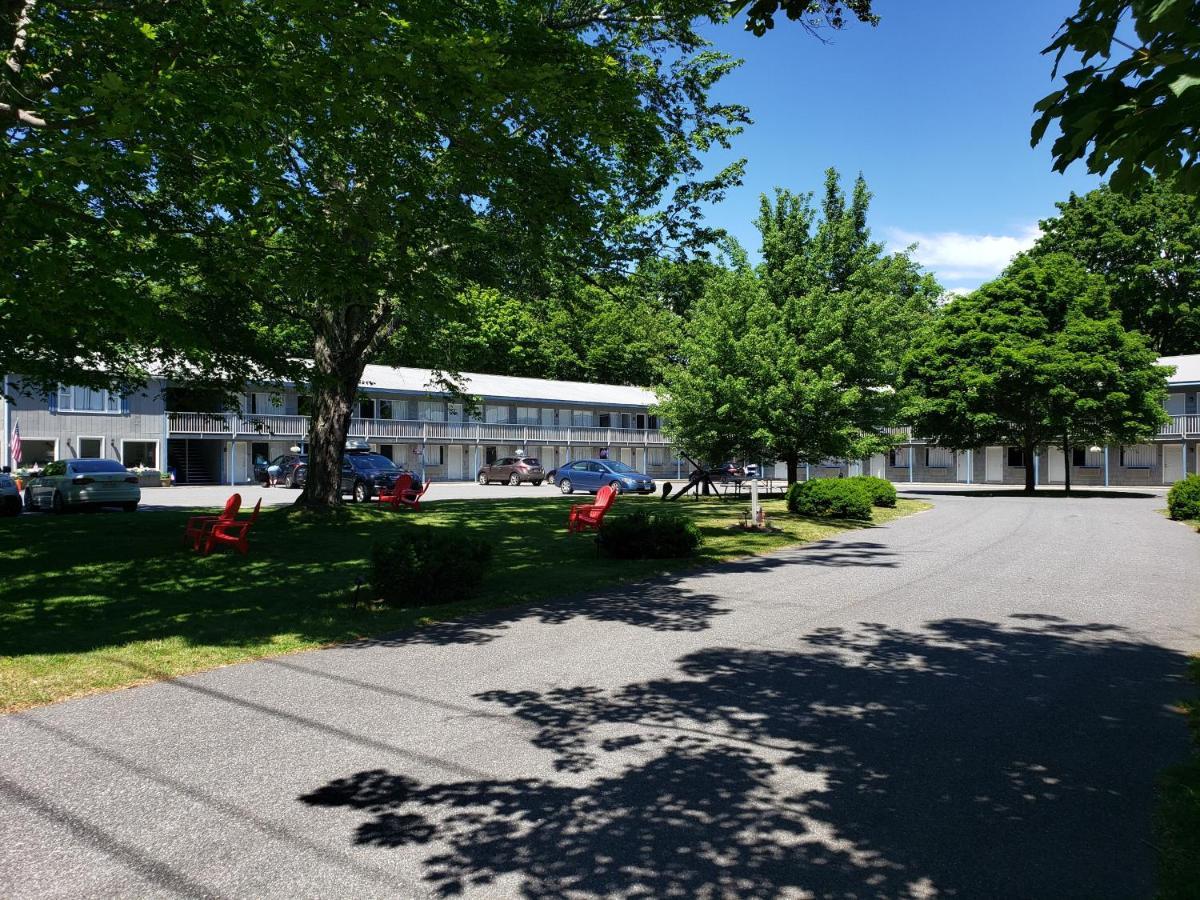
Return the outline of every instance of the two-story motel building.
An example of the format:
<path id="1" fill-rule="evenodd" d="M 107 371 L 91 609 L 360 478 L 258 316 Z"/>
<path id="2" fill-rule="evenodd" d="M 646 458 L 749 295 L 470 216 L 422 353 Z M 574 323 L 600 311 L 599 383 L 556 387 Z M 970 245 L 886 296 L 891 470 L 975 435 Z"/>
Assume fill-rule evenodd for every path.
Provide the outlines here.
<path id="1" fill-rule="evenodd" d="M 470 480 L 485 462 L 522 452 L 540 458 L 547 470 L 570 460 L 606 454 L 662 479 L 685 475 L 690 467 L 678 459 L 653 410 L 655 394 L 645 388 L 466 373 L 461 388 L 480 401 L 469 409 L 435 384 L 429 370 L 368 365 L 349 435 L 410 468 L 421 466 L 434 480 Z M 254 460 L 271 459 L 304 442 L 308 431 L 307 397 L 290 385 L 248 390 L 237 412 L 169 408 L 165 383 L 155 381 L 131 396 L 65 385 L 47 401 L 17 396 L 15 404 L 6 404 L 1 459 L 9 465 L 13 423 L 20 424 L 23 465 L 73 457 L 109 457 L 132 467 L 173 470 L 179 483 L 244 483 L 254 479 Z M 1169 381 L 1166 410 L 1171 419 L 1153 439 L 1139 445 L 1073 448 L 1069 461 L 1059 448 L 1044 448 L 1036 459 L 1039 484 L 1062 483 L 1069 464 L 1073 485 L 1147 486 L 1168 484 L 1200 469 L 1200 354 L 1160 359 L 1177 370 Z M 896 429 L 903 442 L 891 452 L 863 460 L 831 460 L 801 468 L 801 479 L 867 472 L 898 482 L 1022 484 L 1025 463 L 1019 448 L 996 446 L 958 452 L 929 443 L 903 429 Z"/>

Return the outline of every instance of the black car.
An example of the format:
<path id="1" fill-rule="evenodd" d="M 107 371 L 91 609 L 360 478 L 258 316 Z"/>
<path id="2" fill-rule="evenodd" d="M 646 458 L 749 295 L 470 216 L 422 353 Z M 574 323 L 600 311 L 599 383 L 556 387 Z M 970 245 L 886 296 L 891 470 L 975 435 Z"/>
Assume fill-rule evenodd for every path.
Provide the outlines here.
<path id="1" fill-rule="evenodd" d="M 307 463 L 307 454 L 285 454 L 278 456 L 269 462 L 256 463 L 254 467 L 255 478 L 260 484 L 269 484 L 270 477 L 268 469 L 272 466 L 279 466 L 279 471 L 276 482 L 290 488 L 299 487 L 302 483 L 296 477 L 298 469 Z"/>
<path id="2" fill-rule="evenodd" d="M 341 493 L 359 502 L 367 501 L 379 493 L 382 487 L 389 494 L 395 481 L 408 471 L 380 454 L 367 451 L 347 450 L 343 457 L 341 476 Z M 295 479 L 298 486 L 304 486 L 307 472 L 307 462 L 297 467 Z M 420 490 L 421 481 L 414 473 L 408 473 L 413 475 L 413 488 Z"/>

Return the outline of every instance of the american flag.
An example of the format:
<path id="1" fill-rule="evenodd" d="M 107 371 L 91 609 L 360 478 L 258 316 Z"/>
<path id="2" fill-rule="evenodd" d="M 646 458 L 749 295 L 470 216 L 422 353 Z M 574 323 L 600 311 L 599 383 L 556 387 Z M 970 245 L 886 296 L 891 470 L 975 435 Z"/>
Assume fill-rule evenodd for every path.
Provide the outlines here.
<path id="1" fill-rule="evenodd" d="M 19 423 L 14 420 L 12 435 L 10 443 L 11 464 L 14 468 L 20 465 L 22 457 L 22 448 L 19 427 Z"/>

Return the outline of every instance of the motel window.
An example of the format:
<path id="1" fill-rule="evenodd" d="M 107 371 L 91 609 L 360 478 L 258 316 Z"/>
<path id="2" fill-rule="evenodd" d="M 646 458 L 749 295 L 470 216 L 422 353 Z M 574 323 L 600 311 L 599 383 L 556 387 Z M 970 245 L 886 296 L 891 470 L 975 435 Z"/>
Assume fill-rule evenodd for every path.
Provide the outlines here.
<path id="1" fill-rule="evenodd" d="M 667 459 L 667 452 L 665 448 L 661 447 L 652 447 L 647 452 L 647 464 L 650 466 L 662 466 L 666 465 Z"/>
<path id="2" fill-rule="evenodd" d="M 78 437 L 78 457 L 82 459 L 98 459 L 103 457 L 103 439 L 100 437 Z"/>
<path id="3" fill-rule="evenodd" d="M 418 419 L 422 421 L 445 421 L 445 417 L 443 407 L 441 401 L 418 401 Z"/>
<path id="4" fill-rule="evenodd" d="M 654 430 L 658 429 L 659 425 L 658 418 L 656 415 L 649 415 L 648 417 L 647 426 L 649 429 Z"/>
<path id="5" fill-rule="evenodd" d="M 1074 447 L 1072 450 L 1072 466 L 1079 468 L 1100 468 L 1103 463 L 1103 449 L 1098 449 L 1094 451 L 1087 448 L 1081 447 Z"/>
<path id="6" fill-rule="evenodd" d="M 381 400 L 377 400 L 377 418 L 391 421 L 394 417 L 394 408 L 391 400 Z"/>
<path id="7" fill-rule="evenodd" d="M 591 410 L 573 410 L 571 422 L 572 426 L 579 427 L 589 427 L 593 425 L 593 414 Z"/>
<path id="8" fill-rule="evenodd" d="M 635 419 L 635 428 L 642 430 L 646 429 L 646 414 L 636 414 Z"/>
<path id="9" fill-rule="evenodd" d="M 605 412 L 598 414 L 597 423 L 600 428 L 608 428 L 612 427 L 612 414 Z"/>
<path id="10" fill-rule="evenodd" d="M 308 416 L 312 415 L 312 399 L 310 395 L 300 393 L 297 397 L 297 415 Z"/>
<path id="11" fill-rule="evenodd" d="M 1197 413 L 1197 402 L 1198 394 L 1194 392 L 1189 392 L 1185 394 L 1185 414 L 1189 415 L 1193 415 Z"/>
<path id="12" fill-rule="evenodd" d="M 375 402 L 371 399 L 361 399 L 357 402 L 356 409 L 356 416 L 361 419 L 371 419 L 375 418 Z"/>
<path id="13" fill-rule="evenodd" d="M 516 420 L 518 424 L 527 425 L 538 425 L 540 421 L 540 411 L 537 407 L 518 406 L 516 409 Z"/>
<path id="14" fill-rule="evenodd" d="M 139 466 L 143 466 L 150 469 L 156 468 L 156 459 L 157 443 L 150 441 L 125 441 L 122 445 L 122 464 L 127 468 L 133 468 Z"/>
<path id="15" fill-rule="evenodd" d="M 60 386 L 57 395 L 57 410 L 61 412 L 79 412 L 117 414 L 122 413 L 122 398 L 118 393 L 105 390 L 98 390 L 76 386 Z"/>
<path id="16" fill-rule="evenodd" d="M 954 464 L 954 454 L 951 449 L 937 446 L 927 446 L 925 449 L 925 465 L 929 468 L 951 468 Z"/>
<path id="17" fill-rule="evenodd" d="M 511 417 L 511 408 L 506 405 L 498 405 L 488 404 L 485 409 L 485 421 L 488 423 L 501 424 L 509 422 Z"/>
<path id="18" fill-rule="evenodd" d="M 1120 453 L 1120 465 L 1126 468 L 1152 468 L 1154 460 L 1154 447 L 1145 443 L 1137 445 L 1122 446 Z"/>
<path id="19" fill-rule="evenodd" d="M 1025 454 L 1023 448 L 1010 446 L 1006 448 L 1007 452 L 1007 467 L 1024 468 L 1025 464 Z"/>
<path id="20" fill-rule="evenodd" d="M 261 415 L 270 414 L 282 414 L 284 410 L 282 397 L 273 396 L 269 393 L 255 392 L 249 395 L 249 413 Z"/>
<path id="21" fill-rule="evenodd" d="M 909 450 L 906 448 L 891 448 L 888 453 L 888 466 L 895 468 L 907 468 L 909 463 Z"/>

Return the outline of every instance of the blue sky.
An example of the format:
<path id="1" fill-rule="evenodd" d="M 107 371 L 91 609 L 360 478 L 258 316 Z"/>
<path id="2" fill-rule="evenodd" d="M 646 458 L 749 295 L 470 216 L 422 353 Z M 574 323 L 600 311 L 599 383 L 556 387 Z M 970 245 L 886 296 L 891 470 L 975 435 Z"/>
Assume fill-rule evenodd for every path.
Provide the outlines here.
<path id="1" fill-rule="evenodd" d="M 1052 172 L 1048 143 L 1029 148 L 1033 104 L 1052 90 L 1051 59 L 1040 54 L 1064 18 L 1076 10 L 1078 0 L 876 0 L 882 22 L 875 28 L 858 25 L 826 34 L 825 45 L 786 20 L 760 39 L 733 25 L 705 30 L 718 49 L 747 61 L 719 85 L 717 98 L 748 104 L 755 122 L 738 141 L 730 158 L 748 158 L 746 182 L 710 211 L 710 222 L 728 229 L 753 253 L 759 246 L 752 223 L 760 194 L 779 186 L 799 191 L 820 191 L 826 167 L 839 168 L 847 186 L 861 170 L 874 194 L 870 222 L 875 237 L 895 249 L 919 241 L 917 256 L 949 289 L 970 289 L 997 274 L 1012 254 L 1033 241 L 1038 220 L 1055 214 L 1054 202 L 1099 185 L 1078 163 L 1064 175 Z"/>

